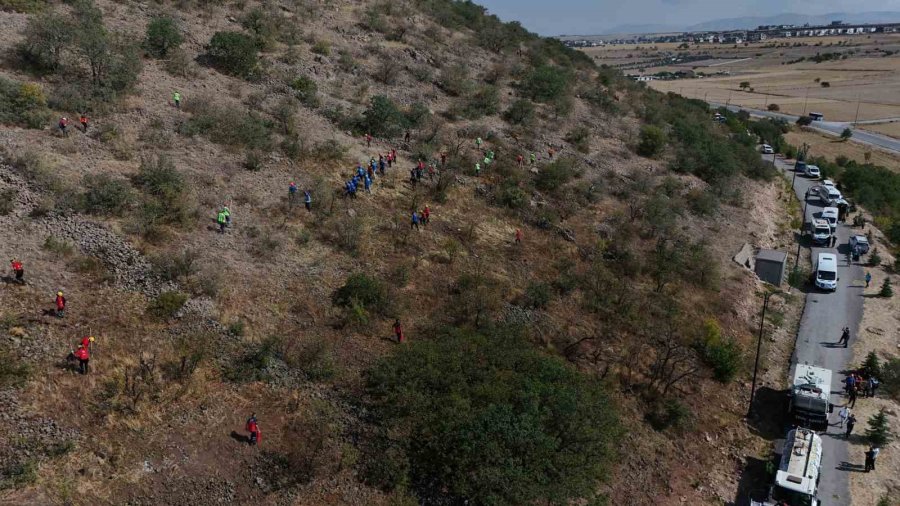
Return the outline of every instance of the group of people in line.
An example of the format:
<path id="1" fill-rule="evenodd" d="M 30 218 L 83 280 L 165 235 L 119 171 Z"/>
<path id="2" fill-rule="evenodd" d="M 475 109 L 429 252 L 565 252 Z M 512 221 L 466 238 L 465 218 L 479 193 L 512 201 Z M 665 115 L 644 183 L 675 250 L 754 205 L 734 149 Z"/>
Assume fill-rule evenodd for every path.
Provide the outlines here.
<path id="1" fill-rule="evenodd" d="M 845 392 L 848 396 L 849 401 L 848 403 L 850 408 L 854 408 L 857 398 L 861 396 L 865 398 L 875 397 L 878 388 L 880 384 L 879 380 L 873 375 L 865 377 L 859 372 L 851 372 L 846 378 L 844 388 Z"/>
<path id="2" fill-rule="evenodd" d="M 371 193 L 372 184 L 377 174 L 383 176 L 385 175 L 388 168 L 391 168 L 396 161 L 396 149 L 392 149 L 383 154 L 379 153 L 377 160 L 373 155 L 364 167 L 362 163 L 358 163 L 351 178 L 346 181 L 343 188 L 345 196 L 355 198 L 360 185 L 362 185 L 366 193 Z"/>

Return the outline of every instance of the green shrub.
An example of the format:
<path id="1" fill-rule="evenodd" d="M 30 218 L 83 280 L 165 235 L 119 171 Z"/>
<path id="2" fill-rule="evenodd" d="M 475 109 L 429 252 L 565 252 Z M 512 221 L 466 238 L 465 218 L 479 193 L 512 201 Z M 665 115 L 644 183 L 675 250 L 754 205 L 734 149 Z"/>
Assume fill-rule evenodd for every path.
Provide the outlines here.
<path id="1" fill-rule="evenodd" d="M 443 68 L 438 79 L 438 83 L 442 90 L 453 97 L 464 96 L 469 93 L 473 85 L 472 81 L 469 77 L 469 68 L 461 64 Z"/>
<path id="2" fill-rule="evenodd" d="M 881 377 L 881 363 L 876 352 L 870 350 L 860 368 L 864 377 L 874 376 L 877 377 Z"/>
<path id="3" fill-rule="evenodd" d="M 554 191 L 568 182 L 578 174 L 575 165 L 575 161 L 570 158 L 559 158 L 553 162 L 543 166 L 535 177 L 535 187 L 542 191 Z"/>
<path id="4" fill-rule="evenodd" d="M 295 91 L 297 98 L 304 104 L 311 107 L 314 107 L 318 105 L 318 99 L 317 94 L 318 90 L 317 83 L 312 79 L 306 76 L 300 76 L 290 83 L 291 88 Z"/>
<path id="5" fill-rule="evenodd" d="M 454 330 L 431 340 L 414 341 L 378 363 L 366 373 L 368 400 L 375 421 L 390 438 L 378 439 L 372 464 L 383 467 L 377 475 L 366 473 L 366 478 L 387 489 L 408 484 L 421 500 L 439 503 L 522 504 L 567 503 L 594 496 L 598 483 L 606 479 L 619 432 L 616 410 L 602 383 L 583 375 L 559 358 L 542 354 L 519 336 L 508 332 L 488 336 Z"/>
<path id="6" fill-rule="evenodd" d="M 520 89 L 523 94 L 533 100 L 544 102 L 551 102 L 560 98 L 569 90 L 573 77 L 572 72 L 568 69 L 546 65 L 542 65 L 534 68 L 529 74 L 527 74 L 520 84 Z"/>
<path id="7" fill-rule="evenodd" d="M 331 46 L 329 42 L 324 40 L 317 40 L 311 48 L 311 52 L 325 56 L 330 56 L 331 52 Z"/>
<path id="8" fill-rule="evenodd" d="M 731 338 L 724 338 L 721 334 L 721 329 L 718 323 L 713 319 L 709 319 L 704 322 L 702 339 L 700 345 L 700 350 L 705 362 L 713 369 L 714 378 L 723 383 L 730 382 L 739 371 L 742 353 L 737 343 Z"/>
<path id="9" fill-rule="evenodd" d="M 528 204 L 529 198 L 526 192 L 513 181 L 505 181 L 500 185 L 498 196 L 497 196 L 499 203 L 513 209 L 519 209 L 523 208 Z"/>
<path id="10" fill-rule="evenodd" d="M 42 244 L 42 249 L 50 252 L 58 258 L 62 256 L 69 256 L 74 252 L 74 248 L 73 244 L 63 239 L 60 239 L 54 236 L 47 236 L 43 245 Z"/>
<path id="11" fill-rule="evenodd" d="M 180 127 L 180 134 L 193 135 L 201 134 L 207 136 L 212 142 L 228 146 L 233 146 L 264 151 L 272 148 L 272 122 L 264 119 L 254 112 L 247 112 L 236 108 L 217 105 L 212 99 L 203 98 L 192 102 L 185 109 L 192 113 L 192 117 Z"/>
<path id="12" fill-rule="evenodd" d="M 247 347 L 244 354 L 236 358 L 223 369 L 223 375 L 227 380 L 238 383 L 248 383 L 258 381 L 269 381 L 274 380 L 273 371 L 283 360 L 284 340 L 278 337 L 268 337 L 261 342 Z"/>
<path id="13" fill-rule="evenodd" d="M 567 142 L 571 144 L 580 152 L 585 153 L 589 153 L 590 149 L 590 131 L 585 127 L 577 127 L 567 133 L 564 139 Z"/>
<path id="14" fill-rule="evenodd" d="M 13 353 L 6 349 L 0 350 L 0 388 L 18 387 L 24 384 L 30 377 L 32 370 L 30 366 Z"/>
<path id="15" fill-rule="evenodd" d="M 645 125 L 640 129 L 639 140 L 637 147 L 637 153 L 642 156 L 649 157 L 653 157 L 662 152 L 666 145 L 667 139 L 664 131 L 658 127 L 653 125 Z"/>
<path id="16" fill-rule="evenodd" d="M 652 409 L 646 414 L 646 419 L 655 430 L 662 431 L 671 428 L 679 429 L 684 428 L 690 416 L 690 409 L 678 400 L 673 398 L 668 398 L 660 402 L 655 403 Z"/>
<path id="17" fill-rule="evenodd" d="M 6 189 L 0 190 L 0 216 L 5 216 L 10 214 L 14 209 L 16 201 L 17 191 L 11 187 Z"/>
<path id="18" fill-rule="evenodd" d="M 380 281 L 363 273 L 356 273 L 348 277 L 344 285 L 334 292 L 332 296 L 332 304 L 349 308 L 357 304 L 366 311 L 373 311 L 388 317 L 391 310 L 391 303 L 387 287 Z"/>
<path id="19" fill-rule="evenodd" d="M 796 124 L 799 126 L 808 126 L 812 124 L 812 120 L 813 119 L 808 116 L 801 116 L 796 120 Z"/>
<path id="20" fill-rule="evenodd" d="M 68 16 L 53 12 L 49 12 L 30 19 L 25 29 L 24 40 L 17 48 L 18 55 L 23 64 L 33 70 L 43 73 L 53 73 L 61 68 L 63 53 L 71 43 L 70 34 L 73 28 L 72 22 Z"/>
<path id="21" fill-rule="evenodd" d="M 14 12 L 31 14 L 39 12 L 47 6 L 46 0 L 0 0 L 0 10 L 8 12 L 10 11 Z"/>
<path id="22" fill-rule="evenodd" d="M 0 123 L 7 125 L 12 125 L 38 129 L 44 127 L 50 119 L 50 112 L 47 101 L 42 89 L 39 85 L 31 83 L 18 83 L 0 77 Z"/>
<path id="23" fill-rule="evenodd" d="M 891 430 L 889 421 L 884 406 L 878 412 L 868 419 L 868 428 L 865 429 L 866 439 L 873 446 L 882 448 L 894 439 L 894 435 Z"/>
<path id="24" fill-rule="evenodd" d="M 510 106 L 503 114 L 503 119 L 510 123 L 515 125 L 528 124 L 534 118 L 535 112 L 534 104 L 530 100 L 524 99 L 518 99 L 510 105 Z"/>
<path id="25" fill-rule="evenodd" d="M 401 135 L 403 130 L 409 126 L 409 120 L 393 101 L 386 97 L 378 95 L 372 98 L 369 108 L 364 112 L 360 126 L 362 130 L 373 135 L 381 137 L 395 137 Z"/>
<path id="26" fill-rule="evenodd" d="M 461 112 L 462 116 L 469 119 L 478 119 L 487 116 L 495 115 L 499 110 L 499 91 L 495 86 L 487 85 L 483 85 L 478 87 L 466 97 Z"/>
<path id="27" fill-rule="evenodd" d="M 184 39 L 173 18 L 163 16 L 155 18 L 148 24 L 144 45 L 145 50 L 153 57 L 162 59 L 168 57 L 172 51 L 179 48 Z"/>
<path id="28" fill-rule="evenodd" d="M 270 11 L 263 8 L 257 7 L 252 9 L 246 14 L 242 20 L 242 26 L 252 34 L 255 44 L 259 50 L 269 50 L 273 48 L 282 30 L 282 20 L 278 13 L 274 11 Z"/>
<path id="29" fill-rule="evenodd" d="M 197 267 L 196 263 L 199 258 L 199 253 L 191 249 L 187 249 L 177 254 L 167 253 L 152 257 L 151 261 L 157 274 L 164 280 L 169 281 L 181 281 L 186 279 L 197 272 Z"/>
<path id="30" fill-rule="evenodd" d="M 881 368 L 879 380 L 881 381 L 880 390 L 883 390 L 895 399 L 900 399 L 900 358 L 892 357 L 880 366 Z"/>
<path id="31" fill-rule="evenodd" d="M 130 186 L 124 181 L 106 174 L 92 175 L 84 175 L 82 184 L 85 188 L 81 201 L 81 207 L 85 213 L 120 216 L 132 203 L 133 195 Z"/>
<path id="32" fill-rule="evenodd" d="M 550 287 L 547 283 L 539 282 L 531 282 L 527 287 L 524 294 L 523 301 L 525 307 L 540 309 L 545 308 L 549 303 L 551 299 L 551 292 Z"/>
<path id="33" fill-rule="evenodd" d="M 192 211 L 187 198 L 187 182 L 182 173 L 178 171 L 169 157 L 162 155 L 154 158 L 150 157 L 142 159 L 138 173 L 132 179 L 133 183 L 142 191 L 142 198 L 135 217 L 140 233 L 145 234 L 157 232 L 156 225 L 174 224 L 185 225 L 189 223 Z"/>
<path id="34" fill-rule="evenodd" d="M 890 278 L 885 278 L 885 279 L 879 292 L 880 297 L 891 298 L 893 294 L 892 286 Z"/>
<path id="35" fill-rule="evenodd" d="M 211 39 L 207 50 L 211 63 L 222 72 L 227 74 L 246 78 L 252 75 L 258 67 L 258 50 L 255 42 L 251 37 L 239 32 L 224 31 L 215 33 Z"/>
<path id="36" fill-rule="evenodd" d="M 150 303 L 147 310 L 152 315 L 162 319 L 168 319 L 173 317 L 179 312 L 186 302 L 188 298 L 186 294 L 175 291 L 167 291 L 161 293 L 154 299 Z"/>

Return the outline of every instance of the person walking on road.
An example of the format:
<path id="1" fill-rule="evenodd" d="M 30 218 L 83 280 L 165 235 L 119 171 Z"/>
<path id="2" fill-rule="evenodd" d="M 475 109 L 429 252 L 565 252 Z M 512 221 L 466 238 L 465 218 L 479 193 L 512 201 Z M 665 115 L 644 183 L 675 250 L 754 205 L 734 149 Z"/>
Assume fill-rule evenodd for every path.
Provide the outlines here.
<path id="1" fill-rule="evenodd" d="M 850 336 L 850 332 L 848 327 L 844 327 L 841 337 L 838 343 L 839 345 L 842 344 L 844 348 L 847 348 L 848 346 Z"/>
<path id="2" fill-rule="evenodd" d="M 850 390 L 849 395 L 849 406 L 851 409 L 855 408 L 855 404 L 858 396 L 858 388 L 854 388 Z"/>
<path id="3" fill-rule="evenodd" d="M 846 438 L 849 438 L 852 432 L 856 422 L 856 418 L 855 415 L 851 414 L 847 421 L 845 434 Z"/>
<path id="4" fill-rule="evenodd" d="M 852 373 L 846 377 L 845 382 L 845 391 L 849 394 L 850 391 L 855 389 L 855 377 Z"/>
<path id="5" fill-rule="evenodd" d="M 843 429 L 846 422 L 850 414 L 849 409 L 846 405 L 844 406 L 843 406 L 839 412 L 840 423 L 840 427 Z"/>
<path id="6" fill-rule="evenodd" d="M 869 288 L 872 278 L 872 277 L 871 273 L 867 271 L 865 275 L 866 288 Z"/>

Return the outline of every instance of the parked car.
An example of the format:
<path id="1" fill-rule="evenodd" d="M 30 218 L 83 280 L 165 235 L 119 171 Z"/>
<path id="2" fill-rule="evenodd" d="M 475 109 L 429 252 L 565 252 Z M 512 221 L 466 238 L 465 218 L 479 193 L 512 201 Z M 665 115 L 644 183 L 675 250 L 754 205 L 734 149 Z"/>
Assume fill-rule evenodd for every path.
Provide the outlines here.
<path id="1" fill-rule="evenodd" d="M 858 247 L 860 254 L 866 254 L 869 250 L 869 243 L 867 237 L 864 235 L 855 235 L 850 238 L 849 244 L 851 249 Z"/>
<path id="2" fill-rule="evenodd" d="M 767 144 L 763 144 L 761 150 L 763 154 L 774 154 L 774 150 L 771 146 Z"/>
<path id="3" fill-rule="evenodd" d="M 805 167 L 804 174 L 808 177 L 818 179 L 821 175 L 820 169 L 814 165 L 806 165 Z"/>

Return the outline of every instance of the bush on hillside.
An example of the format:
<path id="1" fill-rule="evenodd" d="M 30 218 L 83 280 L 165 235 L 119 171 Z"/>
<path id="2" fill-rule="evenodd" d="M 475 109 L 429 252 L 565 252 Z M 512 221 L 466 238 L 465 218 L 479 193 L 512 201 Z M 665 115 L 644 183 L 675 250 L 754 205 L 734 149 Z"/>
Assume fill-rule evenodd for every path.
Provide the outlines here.
<path id="1" fill-rule="evenodd" d="M 808 116 L 801 116 L 796 120 L 796 124 L 799 126 L 808 126 L 812 124 L 812 120 L 813 119 Z"/>
<path id="2" fill-rule="evenodd" d="M 707 319 L 703 326 L 701 340 L 699 344 L 702 357 L 707 364 L 712 368 L 714 378 L 721 382 L 726 383 L 731 381 L 737 373 L 740 367 L 742 353 L 737 343 L 731 338 L 726 338 L 721 335 L 721 328 L 715 320 Z"/>
<path id="3" fill-rule="evenodd" d="M 567 92 L 573 79 L 572 73 L 567 69 L 546 65 L 542 65 L 534 68 L 529 74 L 527 74 L 520 84 L 520 89 L 523 94 L 533 100 L 544 102 L 551 102 L 558 99 Z"/>
<path id="4" fill-rule="evenodd" d="M 530 100 L 524 99 L 518 99 L 510 105 L 510 106 L 503 114 L 503 119 L 512 124 L 516 125 L 527 124 L 534 118 L 535 114 L 534 104 Z"/>
<path id="5" fill-rule="evenodd" d="M 350 308 L 357 305 L 368 311 L 372 311 L 388 317 L 391 309 L 391 303 L 387 287 L 380 281 L 363 273 L 356 273 L 348 277 L 344 285 L 334 292 L 331 299 L 334 305 Z"/>
<path id="6" fill-rule="evenodd" d="M 131 187 L 123 180 L 111 177 L 107 174 L 92 175 L 88 174 L 84 176 L 82 184 L 86 188 L 81 199 L 81 207 L 85 213 L 120 216 L 130 205 L 133 198 Z"/>
<path id="7" fill-rule="evenodd" d="M 568 182 L 578 174 L 574 159 L 570 158 L 560 158 L 555 161 L 541 167 L 538 173 L 535 177 L 535 184 L 536 188 L 542 191 L 554 191 Z"/>
<path id="8" fill-rule="evenodd" d="M 269 50 L 273 48 L 282 30 L 282 19 L 277 12 L 260 7 L 257 7 L 250 10 L 244 17 L 241 22 L 242 26 L 251 33 L 257 48 L 262 51 Z"/>
<path id="9" fill-rule="evenodd" d="M 390 99 L 384 96 L 379 95 L 372 98 L 369 107 L 363 114 L 359 127 L 364 131 L 378 137 L 395 137 L 401 135 L 404 129 L 408 128 L 410 124 L 409 120 L 400 108 Z"/>
<path id="10" fill-rule="evenodd" d="M 148 24 L 144 45 L 145 50 L 152 56 L 156 58 L 165 58 L 169 56 L 172 51 L 179 48 L 184 39 L 174 19 L 164 16 L 155 18 Z"/>
<path id="11" fill-rule="evenodd" d="M 217 105 L 212 99 L 205 98 L 188 103 L 186 110 L 192 113 L 191 118 L 180 126 L 180 134 L 193 135 L 201 134 L 206 136 L 213 142 L 220 144 L 264 151 L 270 149 L 272 144 L 272 122 L 261 117 L 255 112 L 249 112 L 239 108 Z"/>
<path id="12" fill-rule="evenodd" d="M 375 418 L 387 437 L 374 443 L 364 475 L 368 481 L 387 489 L 406 484 L 424 501 L 439 503 L 527 504 L 552 502 L 561 504 L 595 496 L 598 484 L 606 478 L 619 430 L 615 408 L 603 384 L 583 375 L 559 358 L 544 355 L 511 331 L 497 332 L 489 336 L 455 330 L 431 340 L 416 341 L 377 363 L 366 375 L 368 401 Z"/>
<path id="13" fill-rule="evenodd" d="M 175 291 L 165 291 L 158 296 L 148 305 L 148 312 L 157 317 L 163 319 L 168 319 L 173 317 L 179 312 L 186 302 L 188 298 L 186 294 Z"/>
<path id="14" fill-rule="evenodd" d="M 640 129 L 639 142 L 636 150 L 639 155 L 647 157 L 653 157 L 662 152 L 666 145 L 667 139 L 664 131 L 658 127 L 653 125 L 645 125 Z"/>
<path id="15" fill-rule="evenodd" d="M 256 71 L 258 64 L 258 50 L 255 41 L 250 37 L 240 32 L 222 31 L 214 34 L 207 48 L 208 55 L 212 64 L 223 73 L 240 77 L 249 77 Z"/>
<path id="16" fill-rule="evenodd" d="M 17 48 L 18 56 L 26 66 L 35 71 L 43 73 L 55 72 L 60 68 L 64 52 L 71 43 L 72 22 L 67 16 L 53 12 L 49 12 L 30 19 L 25 29 L 24 40 Z"/>
<path id="17" fill-rule="evenodd" d="M 20 126 L 31 128 L 43 128 L 50 119 L 50 111 L 47 104 L 47 100 L 40 85 L 30 83 L 20 83 L 0 78 L 0 124 Z"/>
<path id="18" fill-rule="evenodd" d="M 314 107 L 318 105 L 318 96 L 317 98 L 318 88 L 317 83 L 312 79 L 306 76 L 299 76 L 291 82 L 290 86 L 295 92 L 296 97 L 302 103 L 310 107 Z"/>
<path id="19" fill-rule="evenodd" d="M 481 85 L 466 97 L 460 114 L 467 119 L 479 119 L 485 116 L 490 116 L 498 113 L 500 104 L 499 95 L 499 91 L 496 86 L 486 85 Z"/>

